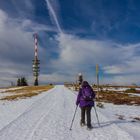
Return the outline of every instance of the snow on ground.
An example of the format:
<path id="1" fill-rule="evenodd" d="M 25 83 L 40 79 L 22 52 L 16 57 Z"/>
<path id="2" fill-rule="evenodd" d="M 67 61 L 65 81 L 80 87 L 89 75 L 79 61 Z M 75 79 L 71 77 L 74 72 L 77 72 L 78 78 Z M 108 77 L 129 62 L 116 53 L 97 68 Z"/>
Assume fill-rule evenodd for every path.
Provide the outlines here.
<path id="1" fill-rule="evenodd" d="M 136 106 L 120 105 L 106 104 L 108 103 L 104 104 L 104 109 L 99 109 L 99 111 L 103 113 L 105 116 L 109 118 L 109 122 L 107 123 L 106 121 L 106 125 L 108 125 L 112 123 L 113 123 L 123 130 L 124 130 L 132 136 L 134 140 L 139 140 L 140 138 L 140 121 L 137 121 L 133 118 L 137 117 L 140 118 L 140 106 Z M 123 116 L 121 118 L 123 119 L 119 119 L 119 116 Z"/>
<path id="2" fill-rule="evenodd" d="M 0 93 L 0 99 L 1 99 L 8 96 L 19 95 L 26 94 L 26 92 L 22 92 L 18 93 L 19 92 L 15 93 L 17 92 L 2 92 L 4 93 Z M 37 90 L 39 91 L 34 91 L 34 93 L 38 93 L 42 91 Z M 28 93 L 27 92 L 27 94 L 28 94 Z"/>
<path id="3" fill-rule="evenodd" d="M 44 95 L 44 91 L 43 93 L 38 95 L 39 96 L 33 96 L 32 98 L 28 98 L 14 101 L 4 101 L 4 100 L 2 101 L 1 99 L 0 104 L 0 129 L 1 129 L 7 125 L 23 113 L 35 102 L 41 98 L 43 98 L 43 97 L 47 95 L 45 93 Z M 52 91 L 50 90 L 47 94 Z"/>
<path id="4" fill-rule="evenodd" d="M 136 90 L 140 90 L 140 88 L 135 88 Z"/>
<path id="5" fill-rule="evenodd" d="M 9 93 L 5 92 L 7 93 L 0 93 L 0 99 L 6 97 L 4 96 L 9 96 L 13 94 Z"/>
<path id="6" fill-rule="evenodd" d="M 2 88 L 4 89 L 0 89 L 0 94 L 3 93 L 9 89 Z"/>
<path id="7" fill-rule="evenodd" d="M 1 113 L 0 114 L 0 140 L 67 140 L 109 140 L 139 140 L 140 134 L 140 127 L 138 122 L 132 123 L 131 122 L 125 123 L 117 123 L 121 120 L 119 120 L 113 115 L 118 113 L 118 114 L 123 112 L 124 114 L 128 111 L 132 111 L 133 113 L 128 115 L 132 115 L 138 114 L 139 107 L 133 107 L 129 106 L 123 107 L 117 106 L 113 106 L 113 108 L 111 104 L 105 104 L 105 109 L 101 109 L 97 108 L 97 111 L 101 125 L 99 128 L 95 114 L 94 109 L 92 109 L 92 124 L 94 127 L 94 129 L 90 131 L 87 130 L 86 127 L 80 127 L 79 123 L 80 121 L 80 109 L 78 108 L 74 122 L 73 126 L 72 131 L 69 130 L 75 108 L 75 103 L 76 97 L 74 93 L 70 90 L 63 86 L 55 86 L 54 88 L 38 96 L 27 99 L 16 101 L 9 102 L 3 101 L 0 102 Z M 136 127 L 136 131 L 130 133 L 131 127 L 133 131 Z"/>
<path id="8" fill-rule="evenodd" d="M 120 87 L 122 88 L 115 87 L 117 88 L 111 87 L 108 87 L 101 89 L 105 91 L 107 90 L 110 91 L 118 91 L 122 92 L 128 90 L 126 89 L 131 89 L 129 88 L 124 88 Z"/>
<path id="9" fill-rule="evenodd" d="M 4 93 L 0 93 L 0 99 L 5 98 L 3 97 L 14 95 L 19 95 L 24 93 L 20 92 L 22 93 L 10 92 L 2 92 Z"/>
<path id="10" fill-rule="evenodd" d="M 136 94 L 138 93 L 127 93 L 131 96 L 140 96 L 140 93 Z"/>
<path id="11" fill-rule="evenodd" d="M 4 88 L 0 89 L 0 93 L 2 93 L 9 90 L 15 90 L 23 88 L 24 87 L 12 87 L 10 88 Z"/>
<path id="12" fill-rule="evenodd" d="M 20 93 L 8 92 L 9 89 L 10 91 L 20 89 L 24 87 L 15 87 L 13 88 L 6 88 L 0 89 L 0 99 L 5 97 L 6 96 L 17 95 L 18 93 L 18 95 L 23 93 Z"/>

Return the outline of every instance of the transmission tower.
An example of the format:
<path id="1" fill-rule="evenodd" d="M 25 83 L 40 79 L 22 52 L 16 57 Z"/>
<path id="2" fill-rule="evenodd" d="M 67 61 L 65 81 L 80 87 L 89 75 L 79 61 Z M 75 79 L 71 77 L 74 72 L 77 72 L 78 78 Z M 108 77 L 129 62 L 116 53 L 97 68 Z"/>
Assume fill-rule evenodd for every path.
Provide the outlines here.
<path id="1" fill-rule="evenodd" d="M 38 86 L 38 78 L 40 69 L 39 64 L 40 64 L 40 60 L 38 58 L 38 36 L 36 32 L 34 35 L 34 47 L 35 49 L 34 60 L 31 61 L 33 61 L 32 65 L 33 71 L 34 81 L 34 85 L 37 86 Z"/>

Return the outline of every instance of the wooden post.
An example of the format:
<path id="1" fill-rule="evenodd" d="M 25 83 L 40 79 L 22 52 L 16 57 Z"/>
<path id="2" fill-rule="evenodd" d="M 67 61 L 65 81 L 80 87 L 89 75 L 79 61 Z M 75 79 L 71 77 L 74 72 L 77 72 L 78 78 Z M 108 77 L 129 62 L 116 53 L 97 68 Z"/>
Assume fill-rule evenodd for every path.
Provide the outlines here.
<path id="1" fill-rule="evenodd" d="M 99 67 L 97 63 L 96 66 L 96 74 L 97 86 L 97 99 L 99 99 Z"/>

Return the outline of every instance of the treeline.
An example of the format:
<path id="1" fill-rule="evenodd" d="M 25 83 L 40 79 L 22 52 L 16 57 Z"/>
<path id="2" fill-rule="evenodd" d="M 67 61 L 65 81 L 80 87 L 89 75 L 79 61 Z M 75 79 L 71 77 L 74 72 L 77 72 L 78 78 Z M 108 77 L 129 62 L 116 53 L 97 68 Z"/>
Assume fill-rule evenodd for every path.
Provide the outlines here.
<path id="1" fill-rule="evenodd" d="M 24 77 L 20 77 L 22 78 L 18 78 L 17 82 L 17 86 L 28 86 L 27 79 Z"/>

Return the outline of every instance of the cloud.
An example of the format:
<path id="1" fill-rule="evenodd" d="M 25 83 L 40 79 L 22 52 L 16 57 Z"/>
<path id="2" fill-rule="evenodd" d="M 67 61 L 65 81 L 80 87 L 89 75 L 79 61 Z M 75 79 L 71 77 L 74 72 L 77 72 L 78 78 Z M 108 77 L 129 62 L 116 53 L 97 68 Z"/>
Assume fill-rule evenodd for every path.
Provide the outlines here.
<path id="1" fill-rule="evenodd" d="M 121 74 L 123 72 L 123 68 L 119 66 L 108 66 L 104 67 L 104 72 L 108 74 Z"/>
<path id="2" fill-rule="evenodd" d="M 1 10 L 0 11 L 0 29 L 2 29 L 7 19 L 7 17 L 6 13 Z"/>
<path id="3" fill-rule="evenodd" d="M 76 35 L 68 34 L 61 33 L 50 36 L 46 36 L 42 33 L 40 33 L 40 37 L 42 37 L 47 47 L 45 48 L 41 46 L 39 49 L 39 59 L 41 59 L 41 73 L 39 79 L 41 83 L 50 82 L 55 82 L 74 81 L 76 80 L 75 76 L 80 72 L 82 72 L 85 78 L 91 82 L 95 81 L 95 65 L 99 64 L 103 77 L 102 82 L 113 83 L 119 83 L 120 81 L 125 83 L 128 81 L 125 79 L 134 79 L 127 83 L 139 82 L 138 78 L 133 73 L 139 73 L 140 69 L 139 67 L 140 63 L 139 51 L 140 44 L 129 44 L 125 45 L 116 43 L 112 41 L 103 41 L 94 39 L 90 39 L 82 38 Z M 56 30 L 48 26 L 37 24 L 28 19 L 19 20 L 10 18 L 4 11 L 0 10 L 0 54 L 0 68 L 1 66 L 0 75 L 2 81 L 16 80 L 16 79 L 19 74 L 24 75 L 28 77 L 30 82 L 32 83 L 32 69 L 31 62 L 34 56 L 34 44 L 32 35 L 34 31 L 54 31 Z M 108 78 L 109 73 L 113 77 Z"/>
<path id="4" fill-rule="evenodd" d="M 55 11 L 58 11 L 58 5 L 59 5 L 57 1 L 58 0 L 53 0 L 53 5 L 52 7 L 52 2 L 50 0 L 46 0 L 46 2 L 49 12 L 51 18 L 53 23 L 55 23 L 59 32 L 62 33 L 63 32 L 60 25 L 57 14 L 55 13 L 59 13 Z M 54 7 L 53 8 L 53 6 L 54 6 Z"/>
<path id="5" fill-rule="evenodd" d="M 62 83 L 63 84 L 65 82 L 73 81 L 76 80 L 72 77 L 69 77 L 68 79 L 67 75 L 63 74 L 59 74 L 54 72 L 55 73 L 49 74 L 41 74 L 40 77 L 42 83 L 57 83 L 58 84 Z"/>
<path id="6" fill-rule="evenodd" d="M 140 44 L 138 43 L 139 44 L 134 44 L 126 45 L 121 47 L 121 50 L 119 54 L 117 54 L 119 58 L 120 56 L 121 60 L 119 63 L 115 63 L 115 62 L 111 65 L 110 65 L 103 67 L 104 72 L 108 74 L 126 74 L 124 75 L 128 74 L 128 75 L 136 73 L 140 73 L 140 69 L 139 67 L 140 63 L 139 50 Z"/>
<path id="7" fill-rule="evenodd" d="M 32 60 L 34 57 L 34 47 L 33 32 L 28 31 L 24 30 L 23 26 L 16 20 L 9 17 L 4 11 L 0 10 L 0 53 L 0 68 L 1 66 L 0 73 L 0 80 L 5 81 L 9 81 L 9 79 L 16 79 L 13 81 L 16 81 L 17 76 L 21 76 L 22 75 L 27 76 L 32 74 Z M 42 55 L 45 53 L 42 49 L 41 47 L 39 50 Z M 7 82 L 3 82 L 6 84 L 7 84 Z"/>
<path id="8" fill-rule="evenodd" d="M 17 22 L 21 23 L 21 25 L 23 29 L 28 31 L 28 30 L 36 32 L 47 32 L 45 31 L 50 32 L 57 32 L 57 29 L 51 26 L 42 24 L 36 23 L 29 19 L 26 19 L 22 20 L 18 20 Z"/>
<path id="9" fill-rule="evenodd" d="M 62 60 L 66 63 L 81 64 L 85 63 L 90 63 L 91 61 L 95 63 L 96 62 L 101 63 L 104 59 L 105 61 L 104 56 L 100 55 L 104 52 L 107 54 L 109 54 L 105 57 L 109 57 L 109 55 L 114 55 L 107 51 L 105 47 L 108 46 L 108 42 L 104 42 L 96 40 L 94 40 L 82 39 L 78 37 L 73 35 L 61 34 L 58 38 L 59 42 L 59 46 L 60 46 L 62 53 L 61 51 L 61 56 Z M 64 58 L 66 59 L 63 59 Z"/>
<path id="10" fill-rule="evenodd" d="M 93 66 L 98 63 L 104 65 L 111 64 L 115 61 L 116 62 L 120 61 L 121 58 L 119 57 L 118 56 L 122 49 L 118 46 L 114 47 L 114 43 L 112 42 L 107 41 L 103 41 L 87 39 L 80 38 L 77 36 L 66 34 L 60 34 L 56 39 L 58 40 L 59 44 L 60 51 L 60 55 L 59 62 L 60 60 L 63 65 L 63 63 L 67 65 L 72 66 L 73 65 L 79 67 L 80 65 L 80 68 L 84 66 L 83 65 L 87 67 L 89 66 Z"/>
<path id="11" fill-rule="evenodd" d="M 12 2 L 14 8 L 16 9 L 17 13 L 20 17 L 25 17 L 23 18 L 29 17 L 33 17 L 34 13 L 33 15 L 35 9 L 35 5 L 33 4 L 31 0 L 17 1 L 19 0 L 14 0 L 10 1 Z"/>
<path id="12" fill-rule="evenodd" d="M 105 77 L 104 79 L 100 79 L 102 80 L 102 83 L 109 84 L 124 85 L 136 84 L 139 85 L 140 81 L 139 76 L 137 74 L 133 74 L 131 75 L 120 75 L 109 77 Z"/>
<path id="13" fill-rule="evenodd" d="M 82 37 L 75 35 L 75 30 L 70 32 L 74 34 L 67 34 L 62 32 L 58 33 L 57 29 L 47 25 L 36 23 L 32 20 L 31 20 L 35 15 L 33 14 L 34 10 L 34 4 L 30 1 L 27 0 L 22 2 L 13 0 L 12 1 L 15 7 L 19 13 L 20 18 L 16 19 L 11 17 L 6 13 L 0 9 L 0 68 L 1 66 L 0 73 L 1 78 L 0 81 L 10 82 L 12 80 L 16 81 L 16 77 L 20 75 L 26 75 L 29 79 L 31 84 L 33 80 L 32 73 L 32 60 L 34 56 L 34 47 L 33 32 L 39 32 L 39 58 L 41 61 L 41 70 L 39 79 L 40 83 L 53 82 L 61 83 L 65 81 L 73 81 L 77 80 L 75 76 L 80 72 L 85 76 L 83 77 L 91 82 L 96 80 L 95 73 L 95 67 L 98 63 L 100 67 L 101 78 L 101 82 L 110 83 L 128 83 L 128 84 L 133 82 L 140 83 L 138 76 L 140 73 L 140 59 L 139 55 L 140 51 L 140 43 L 132 44 L 124 44 L 118 43 L 108 40 L 87 39 L 86 37 Z M 103 25 L 106 25 L 101 29 L 104 31 L 112 30 L 111 19 L 108 24 L 108 17 L 103 17 L 101 10 L 99 14 L 100 17 L 98 19 L 98 13 L 92 15 L 92 10 L 89 2 L 89 10 L 87 10 L 87 5 L 84 6 L 85 10 L 81 10 L 86 17 L 81 19 L 90 19 L 90 23 L 94 30 L 99 32 L 99 28 Z M 50 0 L 56 14 L 56 19 L 59 25 L 60 12 L 59 14 L 60 5 L 57 0 Z M 32 18 L 28 18 L 28 13 L 32 14 Z M 97 17 L 94 21 L 92 17 Z M 78 15 L 80 11 L 77 9 Z M 100 20 L 101 24 L 98 26 Z M 81 9 L 83 9 L 83 3 Z"/>
<path id="14" fill-rule="evenodd" d="M 106 81 L 105 79 L 109 80 L 108 76 L 109 74 L 112 75 L 112 79 L 110 79 L 113 83 L 113 78 L 115 83 L 119 82 L 120 76 L 121 74 L 121 78 L 126 82 L 124 77 L 130 77 L 128 76 L 133 77 L 132 76 L 135 72 L 139 73 L 140 68 L 139 67 L 140 63 L 140 59 L 137 53 L 139 50 L 139 43 L 137 44 L 132 44 L 124 45 L 115 43 L 111 41 L 104 41 L 87 39 L 78 37 L 78 36 L 67 34 L 63 34 L 63 33 L 56 36 L 56 40 L 58 41 L 59 51 L 59 55 L 58 59 L 53 59 L 50 64 L 51 64 L 52 69 L 55 69 L 57 74 L 63 74 L 68 76 L 69 75 L 70 77 L 75 75 L 80 72 L 82 72 L 88 80 L 93 81 L 93 78 L 95 81 L 95 64 L 99 64 L 104 80 L 102 81 Z M 136 79 L 136 82 L 139 82 L 138 79 Z M 118 80 L 117 78 L 116 74 L 117 76 L 118 74 Z M 127 83 L 132 83 L 131 81 Z"/>

